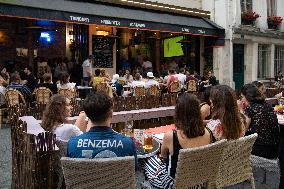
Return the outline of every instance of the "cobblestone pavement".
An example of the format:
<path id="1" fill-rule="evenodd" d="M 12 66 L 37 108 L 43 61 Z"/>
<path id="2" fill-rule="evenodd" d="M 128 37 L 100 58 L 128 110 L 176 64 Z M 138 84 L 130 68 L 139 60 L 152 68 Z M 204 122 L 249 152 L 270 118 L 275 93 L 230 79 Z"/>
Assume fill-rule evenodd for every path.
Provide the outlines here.
<path id="1" fill-rule="evenodd" d="M 3 128 L 1 129 L 0 130 L 0 174 L 0 189 L 10 189 L 11 187 L 11 155 L 12 157 L 11 150 L 11 143 L 10 128 Z"/>

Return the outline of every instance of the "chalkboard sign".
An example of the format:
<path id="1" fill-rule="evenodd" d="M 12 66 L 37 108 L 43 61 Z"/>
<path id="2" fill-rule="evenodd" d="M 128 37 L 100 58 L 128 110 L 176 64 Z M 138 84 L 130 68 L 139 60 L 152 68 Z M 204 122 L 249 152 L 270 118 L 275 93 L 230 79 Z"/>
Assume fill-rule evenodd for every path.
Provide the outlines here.
<path id="1" fill-rule="evenodd" d="M 105 68 L 112 68 L 113 66 L 113 49 L 114 39 L 103 36 L 99 36 L 93 35 L 92 38 L 92 47 L 94 58 L 94 67 Z"/>

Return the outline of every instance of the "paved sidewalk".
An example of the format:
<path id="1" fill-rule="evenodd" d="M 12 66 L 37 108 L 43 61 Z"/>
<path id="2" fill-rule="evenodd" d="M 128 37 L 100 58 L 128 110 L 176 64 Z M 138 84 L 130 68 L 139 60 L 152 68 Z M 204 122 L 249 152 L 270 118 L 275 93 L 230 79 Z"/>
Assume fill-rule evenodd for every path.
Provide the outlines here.
<path id="1" fill-rule="evenodd" d="M 0 189 L 10 189 L 11 187 L 11 166 L 12 168 L 11 162 L 11 158 L 12 154 L 11 149 L 11 143 L 10 128 L 4 128 L 0 129 L 0 174 L 1 172 L 0 181 Z"/>

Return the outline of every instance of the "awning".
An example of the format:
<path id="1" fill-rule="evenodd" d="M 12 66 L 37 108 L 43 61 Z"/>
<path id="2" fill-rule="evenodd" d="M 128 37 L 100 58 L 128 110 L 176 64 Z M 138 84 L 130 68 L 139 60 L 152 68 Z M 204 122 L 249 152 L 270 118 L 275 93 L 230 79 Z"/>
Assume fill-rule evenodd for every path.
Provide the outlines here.
<path id="1" fill-rule="evenodd" d="M 61 21 L 77 23 L 88 24 L 108 25 L 110 26 L 152 30 L 163 31 L 187 33 L 195 35 L 199 35 L 219 37 L 224 37 L 225 33 L 225 30 L 206 18 L 176 15 L 160 12 L 154 12 L 147 10 L 125 8 L 116 6 L 93 3 L 62 0 L 34 0 L 10 1 L 0 0 L 0 15 L 7 16 L 11 16 L 36 19 L 43 19 L 57 21 Z"/>

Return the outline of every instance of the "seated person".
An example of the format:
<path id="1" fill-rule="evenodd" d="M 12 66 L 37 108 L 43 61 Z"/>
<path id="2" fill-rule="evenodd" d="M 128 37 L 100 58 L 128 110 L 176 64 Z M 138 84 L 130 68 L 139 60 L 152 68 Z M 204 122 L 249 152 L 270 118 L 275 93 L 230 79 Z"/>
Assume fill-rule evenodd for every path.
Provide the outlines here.
<path id="1" fill-rule="evenodd" d="M 97 85 L 97 84 L 105 81 L 104 80 L 100 75 L 101 73 L 100 69 L 96 69 L 95 72 L 95 74 L 91 80 L 90 84 L 95 90 Z"/>
<path id="2" fill-rule="evenodd" d="M 257 133 L 258 136 L 255 142 L 251 154 L 270 159 L 276 159 L 278 156 L 278 152 L 280 139 L 280 135 L 277 117 L 272 108 L 269 104 L 265 102 L 265 100 L 256 86 L 252 84 L 246 84 L 240 89 L 241 95 L 241 102 L 242 106 L 240 111 L 243 111 L 246 117 L 247 128 L 246 135 Z"/>
<path id="3" fill-rule="evenodd" d="M 23 80 L 24 79 L 26 84 L 25 85 L 31 90 L 29 91 L 33 91 L 36 87 L 38 83 L 37 79 L 35 77 L 32 73 L 31 70 L 32 70 L 30 66 L 26 66 L 24 70 L 24 76 Z"/>
<path id="4" fill-rule="evenodd" d="M 83 110 L 84 110 L 91 123 L 91 128 L 89 128 L 89 131 L 79 136 L 73 138 L 69 140 L 67 148 L 67 156 L 74 158 L 104 158 L 111 157 L 136 156 L 136 151 L 134 143 L 130 138 L 123 135 L 112 130 L 110 124 L 112 119 L 113 107 L 113 103 L 111 99 L 106 93 L 96 92 L 89 95 L 84 102 L 83 106 Z"/>
<path id="5" fill-rule="evenodd" d="M 129 70 L 125 70 L 125 74 L 124 77 L 127 85 L 131 83 L 132 83 L 133 79 L 133 76 L 131 75 Z"/>
<path id="6" fill-rule="evenodd" d="M 145 87 L 145 83 L 146 82 L 142 81 L 141 76 L 139 73 L 136 73 L 134 78 L 135 80 L 131 83 L 131 87 L 134 88 L 138 86 L 140 86 Z"/>
<path id="7" fill-rule="evenodd" d="M 68 124 L 66 118 L 71 116 L 71 109 L 70 100 L 62 95 L 57 94 L 52 96 L 50 101 L 45 110 L 43 114 L 42 127 L 46 130 L 51 132 L 55 134 L 57 140 L 67 141 L 72 137 L 82 134 L 86 129 L 87 125 L 87 122 L 85 121 L 86 117 L 85 113 L 83 112 L 80 113 L 79 117 L 76 122 L 75 125 L 71 124 Z"/>
<path id="8" fill-rule="evenodd" d="M 20 75 L 17 73 L 13 73 L 15 74 L 12 74 L 10 79 L 11 81 L 10 85 L 7 86 L 7 89 L 11 88 L 20 91 L 23 95 L 25 99 L 26 100 L 30 101 L 31 99 L 31 92 L 30 90 L 26 85 L 20 84 L 21 80 Z"/>
<path id="9" fill-rule="evenodd" d="M 202 121 L 199 105 L 200 103 L 196 96 L 187 93 L 183 93 L 182 95 L 178 97 L 177 102 L 175 109 L 176 115 L 175 123 L 177 130 L 171 131 L 165 134 L 161 148 L 161 157 L 166 161 L 166 167 L 159 159 L 155 157 L 146 160 L 145 167 L 145 173 L 149 180 L 152 186 L 159 186 L 159 188 L 164 188 L 165 186 L 174 185 L 173 180 L 175 177 L 177 165 L 179 154 L 180 149 L 184 149 L 200 147 L 211 143 L 215 141 L 212 132 L 206 128 Z M 157 164 L 153 164 L 152 162 L 158 162 Z"/>
<path id="10" fill-rule="evenodd" d="M 110 77 L 108 73 L 107 74 L 105 69 L 101 69 L 100 72 L 100 76 L 103 78 L 104 82 L 110 82 Z"/>
<path id="11" fill-rule="evenodd" d="M 38 84 L 38 87 L 45 87 L 51 90 L 53 94 L 56 94 L 57 92 L 57 85 L 52 83 L 52 75 L 48 73 L 45 73 L 43 76 L 43 81 L 45 82 Z"/>
<path id="12" fill-rule="evenodd" d="M 263 82 L 259 81 L 253 81 L 252 84 L 256 86 L 261 94 L 261 96 L 262 94 L 264 98 L 265 96 L 266 89 Z"/>
<path id="13" fill-rule="evenodd" d="M 148 72 L 147 75 L 148 80 L 147 80 L 145 84 L 145 88 L 147 89 L 154 85 L 155 85 L 159 87 L 159 83 L 155 80 L 154 81 L 154 76 L 152 72 Z"/>
<path id="14" fill-rule="evenodd" d="M 75 87 L 76 86 L 72 83 L 70 83 L 70 75 L 66 72 L 65 72 L 61 74 L 60 84 L 59 82 L 57 85 L 58 90 L 59 88 L 66 89 L 74 89 Z"/>
<path id="15" fill-rule="evenodd" d="M 118 78 L 119 80 L 119 75 L 118 74 L 114 74 L 113 76 L 112 83 L 112 87 L 114 87 L 117 95 L 120 96 L 122 96 L 123 92 L 123 86 L 119 83 Z"/>

